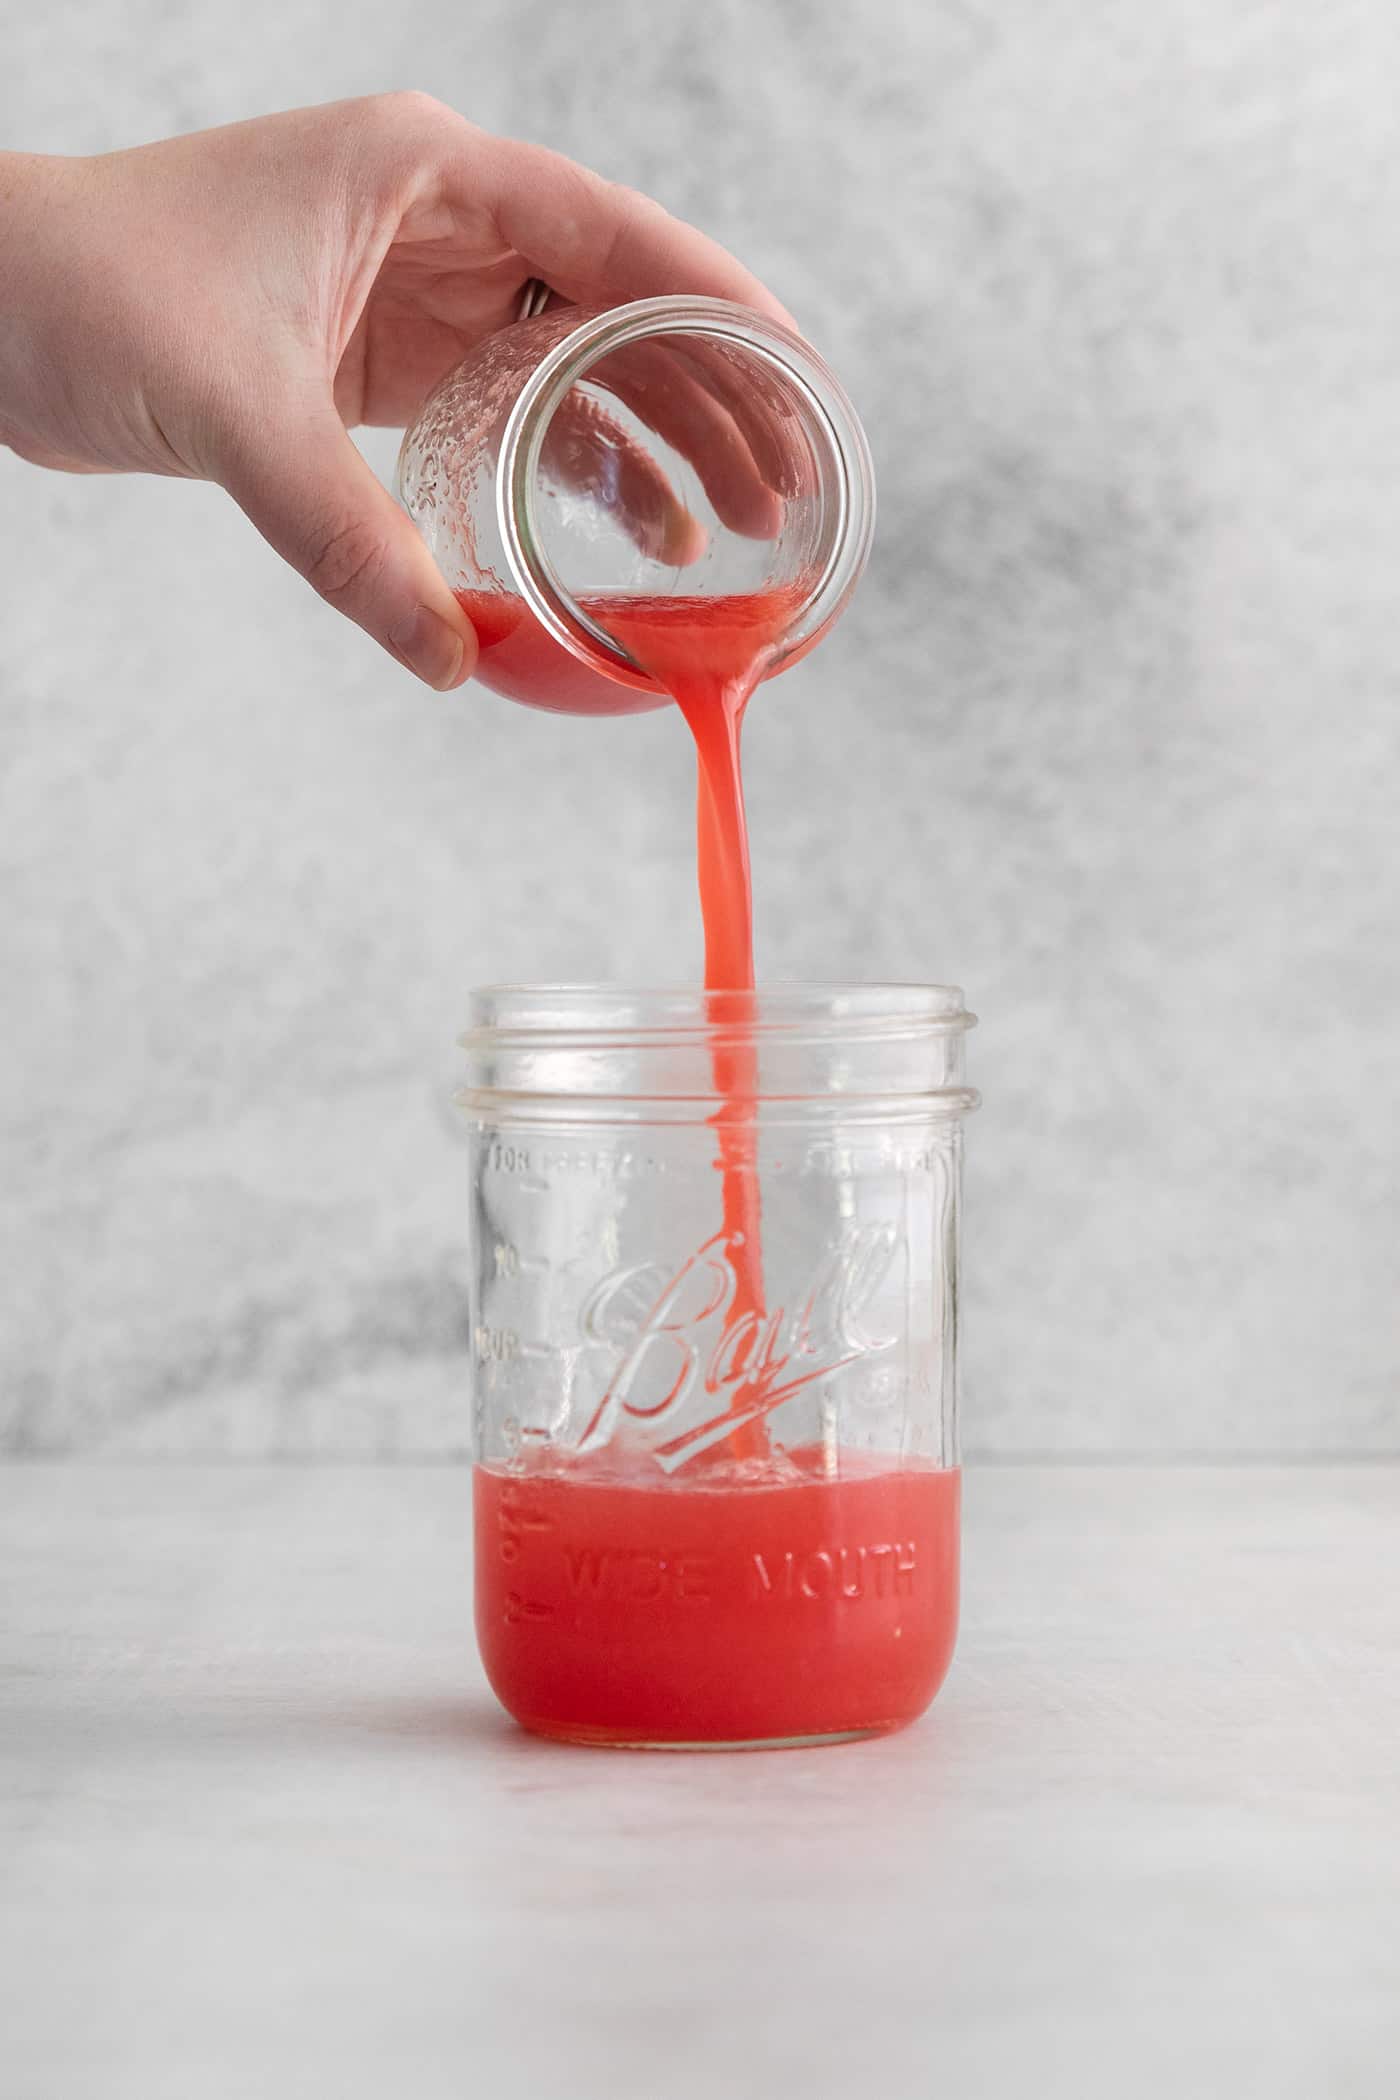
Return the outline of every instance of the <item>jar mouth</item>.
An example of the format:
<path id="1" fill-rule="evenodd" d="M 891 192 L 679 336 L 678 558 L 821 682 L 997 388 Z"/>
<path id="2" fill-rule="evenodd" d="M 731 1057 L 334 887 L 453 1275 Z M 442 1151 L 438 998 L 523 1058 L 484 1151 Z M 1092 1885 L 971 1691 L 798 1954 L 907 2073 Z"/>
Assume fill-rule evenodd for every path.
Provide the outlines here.
<path id="1" fill-rule="evenodd" d="M 844 388 L 815 350 L 797 335 L 750 309 L 719 299 L 666 295 L 589 314 L 542 359 L 518 394 L 502 434 L 496 495 L 499 530 L 513 578 L 530 611 L 553 639 L 587 664 L 604 658 L 620 681 L 655 691 L 656 682 L 618 639 L 588 613 L 563 582 L 533 523 L 533 495 L 549 425 L 571 389 L 608 355 L 650 336 L 701 335 L 733 344 L 783 376 L 827 439 L 835 472 L 837 524 L 828 558 L 794 615 L 773 669 L 810 647 L 842 609 L 868 558 L 875 520 L 874 470 L 862 425 Z"/>
<path id="2" fill-rule="evenodd" d="M 753 990 L 710 990 L 692 987 L 632 987 L 563 982 L 537 985 L 500 984 L 478 988 L 470 995 L 470 1025 L 458 1039 L 464 1049 L 507 1040 L 599 1042 L 639 1038 L 705 1038 L 732 1032 L 747 1036 L 878 1037 L 965 1033 L 977 1024 L 977 1016 L 966 1009 L 961 987 L 910 982 L 781 984 Z"/>
<path id="3" fill-rule="evenodd" d="M 964 1081 L 964 1038 L 975 1022 L 958 987 L 910 984 L 768 986 L 752 991 L 554 985 L 485 987 L 472 994 L 471 1024 L 459 1039 L 467 1058 L 466 1082 L 456 1099 L 469 1113 L 563 1124 L 617 1120 L 661 1122 L 760 1120 L 910 1123 L 955 1119 L 977 1107 L 980 1098 Z"/>

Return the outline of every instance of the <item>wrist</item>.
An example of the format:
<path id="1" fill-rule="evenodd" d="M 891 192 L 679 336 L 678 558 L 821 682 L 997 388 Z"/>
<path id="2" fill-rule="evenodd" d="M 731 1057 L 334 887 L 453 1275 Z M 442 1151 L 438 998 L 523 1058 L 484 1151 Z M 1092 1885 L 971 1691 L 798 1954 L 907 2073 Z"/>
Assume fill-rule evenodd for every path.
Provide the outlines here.
<path id="1" fill-rule="evenodd" d="M 28 457 L 42 458 L 56 448 L 51 407 L 63 328 L 65 281 L 64 253 L 72 263 L 74 202 L 87 161 L 23 153 L 0 153 L 0 440 Z"/>

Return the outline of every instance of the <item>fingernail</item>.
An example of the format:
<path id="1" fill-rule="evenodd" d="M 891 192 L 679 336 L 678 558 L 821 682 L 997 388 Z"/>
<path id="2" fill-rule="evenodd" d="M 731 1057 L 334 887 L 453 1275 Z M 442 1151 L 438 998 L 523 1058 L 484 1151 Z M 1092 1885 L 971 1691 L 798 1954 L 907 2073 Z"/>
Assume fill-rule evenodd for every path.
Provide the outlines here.
<path id="1" fill-rule="evenodd" d="M 688 510 L 673 501 L 668 507 L 662 526 L 659 559 L 669 565 L 684 567 L 699 561 L 706 551 L 708 536 L 702 523 Z"/>
<path id="2" fill-rule="evenodd" d="M 441 616 L 425 605 L 418 605 L 414 611 L 391 628 L 388 637 L 391 645 L 410 669 L 423 681 L 438 691 L 449 690 L 457 681 L 462 669 L 464 650 L 460 636 Z"/>

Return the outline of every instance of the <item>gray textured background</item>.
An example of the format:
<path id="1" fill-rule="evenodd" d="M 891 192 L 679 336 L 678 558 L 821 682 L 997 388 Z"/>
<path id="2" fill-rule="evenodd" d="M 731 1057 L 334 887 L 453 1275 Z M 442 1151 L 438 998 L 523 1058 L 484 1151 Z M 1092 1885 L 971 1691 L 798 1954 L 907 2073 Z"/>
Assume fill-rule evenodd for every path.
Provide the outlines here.
<path id="1" fill-rule="evenodd" d="M 864 5 L 807 0 L 419 5 L 61 0 L 6 20 L 0 139 L 41 150 L 94 150 L 336 94 L 418 84 L 492 127 L 548 140 L 703 222 L 767 275 L 844 377 L 867 418 L 881 478 L 882 532 L 870 578 L 836 638 L 753 706 L 748 750 L 765 974 L 942 976 L 964 983 L 985 1024 L 971 1046 L 988 1107 L 970 1132 L 966 1429 L 971 1451 L 1400 1451 L 1400 949 L 1394 904 L 1400 868 L 1400 168 L 1394 111 L 1400 16 L 1389 0 L 1126 0 Z M 499 976 L 674 977 L 698 968 L 688 744 L 675 718 L 562 724 L 471 689 L 441 702 L 417 689 L 284 572 L 222 496 L 158 482 L 68 483 L 0 455 L 0 976 L 6 1008 L 0 1047 L 0 1443 L 12 1450 L 408 1452 L 462 1447 L 461 1168 L 441 1106 L 467 984 Z"/>

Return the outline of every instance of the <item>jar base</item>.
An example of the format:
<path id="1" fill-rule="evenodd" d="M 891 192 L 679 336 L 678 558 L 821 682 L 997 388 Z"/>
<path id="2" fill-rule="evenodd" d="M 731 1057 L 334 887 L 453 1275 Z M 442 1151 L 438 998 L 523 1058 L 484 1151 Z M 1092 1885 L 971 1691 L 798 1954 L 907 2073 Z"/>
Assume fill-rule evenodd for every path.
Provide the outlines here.
<path id="1" fill-rule="evenodd" d="M 520 1720 L 519 1724 L 525 1732 L 545 1740 L 576 1747 L 654 1752 L 729 1752 L 819 1748 L 873 1739 L 896 1732 L 911 1724 L 912 1716 L 852 1728 L 802 1734 L 738 1738 L 730 1740 L 663 1738 L 604 1727 Z"/>

